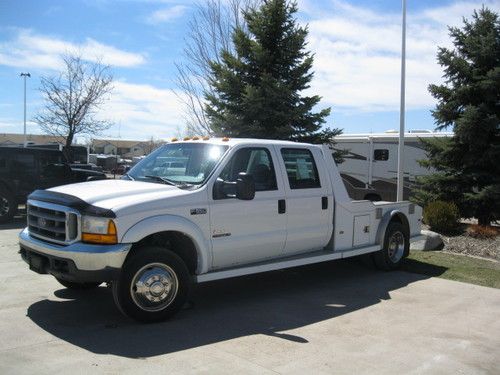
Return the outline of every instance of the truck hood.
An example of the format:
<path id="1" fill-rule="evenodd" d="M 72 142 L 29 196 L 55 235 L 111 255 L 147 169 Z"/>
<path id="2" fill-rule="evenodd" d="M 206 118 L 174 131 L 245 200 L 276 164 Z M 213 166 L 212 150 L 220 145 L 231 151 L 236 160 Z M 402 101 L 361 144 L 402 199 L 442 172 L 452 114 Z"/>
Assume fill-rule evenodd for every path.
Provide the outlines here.
<path id="1" fill-rule="evenodd" d="M 157 200 L 189 194 L 190 191 L 183 190 L 173 186 L 157 183 L 122 180 L 99 180 L 55 187 L 47 190 L 74 196 L 90 204 L 95 206 L 113 210 L 153 200 Z"/>

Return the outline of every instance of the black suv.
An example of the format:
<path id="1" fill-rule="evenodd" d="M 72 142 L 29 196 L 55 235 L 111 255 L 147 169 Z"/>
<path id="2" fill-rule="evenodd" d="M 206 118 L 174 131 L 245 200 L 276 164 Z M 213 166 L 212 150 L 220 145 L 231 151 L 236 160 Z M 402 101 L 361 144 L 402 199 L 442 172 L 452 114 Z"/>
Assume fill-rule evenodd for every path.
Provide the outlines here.
<path id="1" fill-rule="evenodd" d="M 90 170 L 73 168 L 70 167 L 61 151 L 52 149 L 12 147 L 4 146 L 0 148 L 0 222 L 7 222 L 16 212 L 19 204 L 25 203 L 28 195 L 33 191 L 37 189 L 44 189 L 56 186 L 73 183 L 106 178 L 104 173 Z"/>

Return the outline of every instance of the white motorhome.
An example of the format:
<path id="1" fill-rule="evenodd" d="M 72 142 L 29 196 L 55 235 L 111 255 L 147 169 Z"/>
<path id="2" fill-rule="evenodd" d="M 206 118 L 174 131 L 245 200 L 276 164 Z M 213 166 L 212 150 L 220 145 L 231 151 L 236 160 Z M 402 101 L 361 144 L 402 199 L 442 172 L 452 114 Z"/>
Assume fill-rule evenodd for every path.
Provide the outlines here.
<path id="1" fill-rule="evenodd" d="M 339 164 L 338 167 L 349 195 L 353 199 L 365 199 L 375 201 L 396 201 L 396 193 L 398 162 L 398 151 L 399 133 L 393 129 L 382 133 L 360 134 L 345 134 L 335 137 L 335 149 L 347 151 L 344 162 Z M 405 144 L 404 153 L 404 199 L 408 199 L 417 177 L 430 174 L 433 170 L 420 166 L 419 161 L 427 158 L 420 139 L 451 137 L 454 133 L 438 133 L 427 130 L 412 130 L 404 135 Z"/>

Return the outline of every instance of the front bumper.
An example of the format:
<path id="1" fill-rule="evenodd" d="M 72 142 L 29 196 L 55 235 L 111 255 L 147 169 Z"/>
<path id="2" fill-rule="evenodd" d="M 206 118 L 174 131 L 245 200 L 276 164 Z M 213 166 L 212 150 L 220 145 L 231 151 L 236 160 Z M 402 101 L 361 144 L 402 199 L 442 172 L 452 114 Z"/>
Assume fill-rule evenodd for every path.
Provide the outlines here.
<path id="1" fill-rule="evenodd" d="M 24 229 L 19 235 L 20 253 L 24 261 L 30 265 L 30 269 L 39 273 L 48 273 L 60 278 L 70 281 L 81 282 L 96 282 L 111 281 L 117 279 L 121 268 L 132 245 L 128 244 L 104 245 L 94 245 L 77 242 L 67 246 L 63 246 L 49 243 L 30 236 L 28 230 Z"/>

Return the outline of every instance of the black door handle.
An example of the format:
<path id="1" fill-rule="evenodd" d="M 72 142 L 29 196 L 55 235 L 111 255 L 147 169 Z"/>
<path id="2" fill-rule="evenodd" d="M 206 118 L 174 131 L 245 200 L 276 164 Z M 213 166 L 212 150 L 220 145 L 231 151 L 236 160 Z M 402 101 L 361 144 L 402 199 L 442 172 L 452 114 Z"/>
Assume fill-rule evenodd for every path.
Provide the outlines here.
<path id="1" fill-rule="evenodd" d="M 328 208 L 328 197 L 324 196 L 322 198 L 322 208 L 323 210 L 327 210 Z"/>
<path id="2" fill-rule="evenodd" d="M 286 211 L 286 203 L 285 199 L 282 199 L 278 200 L 278 213 L 281 214 L 285 213 Z"/>

